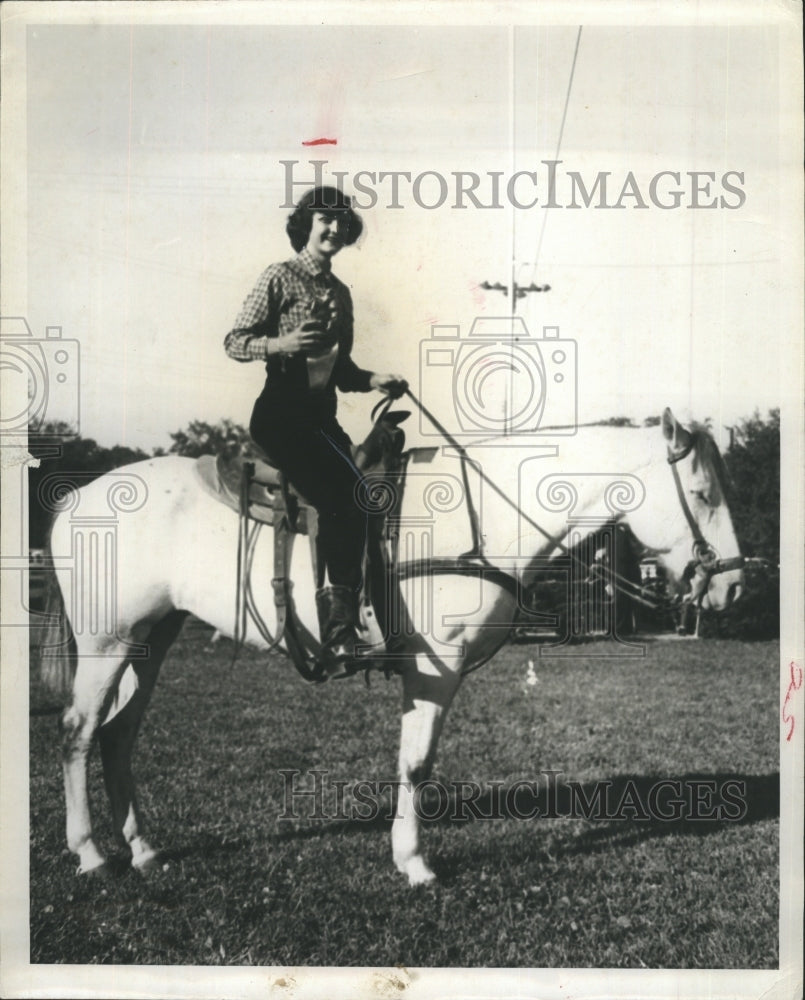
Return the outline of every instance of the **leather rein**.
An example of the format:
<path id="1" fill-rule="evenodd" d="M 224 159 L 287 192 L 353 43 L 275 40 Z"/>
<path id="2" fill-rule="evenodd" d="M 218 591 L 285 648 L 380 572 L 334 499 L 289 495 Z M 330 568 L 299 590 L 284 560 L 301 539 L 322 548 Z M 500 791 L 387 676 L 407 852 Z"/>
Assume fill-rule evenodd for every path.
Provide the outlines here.
<path id="1" fill-rule="evenodd" d="M 574 558 L 567 546 L 532 519 L 492 480 L 483 472 L 478 463 L 471 460 L 465 449 L 407 387 L 405 393 L 427 418 L 450 446 L 456 449 L 460 460 L 473 547 L 466 553 L 456 557 L 436 557 L 398 562 L 396 568 L 400 579 L 440 573 L 481 576 L 492 581 L 514 595 L 518 596 L 520 584 L 513 574 L 492 565 L 483 554 L 479 520 L 469 488 L 467 465 L 472 464 L 480 478 L 489 486 L 524 520 L 567 556 Z M 697 583 L 683 601 L 700 603 L 712 576 L 744 567 L 744 559 L 740 556 L 722 560 L 704 537 L 686 499 L 676 463 L 689 456 L 695 445 L 693 434 L 689 443 L 682 451 L 675 453 L 668 447 L 668 458 L 681 508 L 694 538 L 693 555 L 686 568 L 685 577 L 692 577 Z M 613 584 L 617 590 L 634 600 L 654 610 L 659 610 L 668 603 L 650 596 L 648 591 L 617 573 L 612 569 Z"/>

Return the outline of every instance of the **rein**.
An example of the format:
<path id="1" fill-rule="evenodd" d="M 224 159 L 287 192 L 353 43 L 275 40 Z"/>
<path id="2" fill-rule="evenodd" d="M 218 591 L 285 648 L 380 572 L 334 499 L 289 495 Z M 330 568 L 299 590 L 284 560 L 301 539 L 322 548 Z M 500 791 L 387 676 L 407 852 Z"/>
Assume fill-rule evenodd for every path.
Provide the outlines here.
<path id="1" fill-rule="evenodd" d="M 564 554 L 569 555 L 570 551 L 558 538 L 550 533 L 530 517 L 480 468 L 479 464 L 471 459 L 465 449 L 411 391 L 408 387 L 405 393 L 433 425 L 450 446 L 456 449 L 461 460 L 463 476 L 467 487 L 465 462 L 471 464 L 476 470 L 480 479 L 490 486 L 497 495 L 533 528 L 541 534 Z M 468 489 L 466 495 L 472 524 L 473 536 L 480 551 L 470 553 L 475 557 L 484 558 L 480 548 L 480 534 L 476 512 L 472 503 Z"/>
<path id="2" fill-rule="evenodd" d="M 559 538 L 549 532 L 520 508 L 470 457 L 464 448 L 417 397 L 407 388 L 405 393 L 437 430 L 447 443 L 457 451 L 460 458 L 474 546 L 471 552 L 453 559 L 417 560 L 400 564 L 399 571 L 402 576 L 422 575 L 427 572 L 427 564 L 441 572 L 465 574 L 482 571 L 487 578 L 496 577 L 499 584 L 516 595 L 519 587 L 517 579 L 510 573 L 493 567 L 483 555 L 481 548 L 477 514 L 474 508 L 467 481 L 466 464 L 472 464 L 481 480 L 491 487 L 495 493 L 525 521 L 567 557 L 583 566 L 585 565 Z M 647 596 L 643 588 L 617 573 L 612 569 L 612 578 L 616 589 L 640 603 L 657 610 L 662 607 L 662 603 Z"/>
<path id="3" fill-rule="evenodd" d="M 494 577 L 499 584 L 516 595 L 519 584 L 512 574 L 492 566 L 483 555 L 478 517 L 468 487 L 466 464 L 472 464 L 480 478 L 524 520 L 546 538 L 553 546 L 572 559 L 581 562 L 559 539 L 546 530 L 527 514 L 470 458 L 465 449 L 415 395 L 407 387 L 405 393 L 451 447 L 456 450 L 460 459 L 474 548 L 469 552 L 453 559 L 414 560 L 402 563 L 398 567 L 401 577 L 424 575 L 428 572 L 438 572 L 468 574 L 481 572 L 489 578 Z M 692 436 L 690 443 L 680 453 L 673 453 L 669 447 L 668 456 L 679 501 L 694 538 L 694 559 L 687 565 L 692 577 L 699 574 L 699 584 L 695 592 L 688 596 L 688 601 L 700 601 L 713 575 L 744 567 L 743 556 L 720 560 L 715 551 L 705 539 L 687 503 L 676 464 L 690 454 L 696 441 Z M 641 604 L 654 610 L 660 610 L 669 603 L 647 596 L 647 590 L 611 569 L 612 583 L 617 590 Z"/>

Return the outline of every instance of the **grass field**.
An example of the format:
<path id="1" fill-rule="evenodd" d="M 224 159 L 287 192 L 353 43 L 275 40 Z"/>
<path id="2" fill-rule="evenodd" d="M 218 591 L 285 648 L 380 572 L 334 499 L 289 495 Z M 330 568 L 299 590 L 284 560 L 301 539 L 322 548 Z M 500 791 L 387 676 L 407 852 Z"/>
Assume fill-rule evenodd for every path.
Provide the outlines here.
<path id="1" fill-rule="evenodd" d="M 31 962 L 53 963 L 534 967 L 769 968 L 777 967 L 778 871 L 777 644 L 730 641 L 651 642 L 645 659 L 601 659 L 602 645 L 590 644 L 579 659 L 539 659 L 537 646 L 508 645 L 460 690 L 441 743 L 435 775 L 442 780 L 514 783 L 553 768 L 588 790 L 604 779 L 621 795 L 630 778 L 643 796 L 657 779 L 744 781 L 745 815 L 739 820 L 548 818 L 442 819 L 426 825 L 428 852 L 440 881 L 411 891 L 391 863 L 388 820 L 314 819 L 283 820 L 283 769 L 326 769 L 332 782 L 395 778 L 401 684 L 377 677 L 367 691 L 360 678 L 315 689 L 304 684 L 281 656 L 264 657 L 246 651 L 231 669 L 229 643 L 210 645 L 208 631 L 187 628 L 166 663 L 141 734 L 135 764 L 152 840 L 166 849 L 164 868 L 147 879 L 127 870 L 107 881 L 78 879 L 64 843 L 64 810 L 54 715 L 31 716 Z M 97 754 L 91 770 L 98 833 L 104 847 L 114 849 Z M 33 686 L 32 709 L 46 698 Z M 527 684 L 527 659 L 536 667 Z"/>

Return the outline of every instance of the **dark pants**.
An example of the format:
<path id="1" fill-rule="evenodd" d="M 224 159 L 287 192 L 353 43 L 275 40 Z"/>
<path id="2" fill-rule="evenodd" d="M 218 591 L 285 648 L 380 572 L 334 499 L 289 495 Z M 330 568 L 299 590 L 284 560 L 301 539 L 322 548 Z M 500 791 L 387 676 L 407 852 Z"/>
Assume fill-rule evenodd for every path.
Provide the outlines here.
<path id="1" fill-rule="evenodd" d="M 352 463 L 351 440 L 328 410 L 314 402 L 302 408 L 297 401 L 281 400 L 265 392 L 256 401 L 250 423 L 250 435 L 285 475 L 290 484 L 317 510 L 319 517 L 319 545 L 331 584 L 346 586 L 357 592 L 362 582 L 362 560 L 367 528 L 367 515 L 355 500 L 362 477 Z"/>

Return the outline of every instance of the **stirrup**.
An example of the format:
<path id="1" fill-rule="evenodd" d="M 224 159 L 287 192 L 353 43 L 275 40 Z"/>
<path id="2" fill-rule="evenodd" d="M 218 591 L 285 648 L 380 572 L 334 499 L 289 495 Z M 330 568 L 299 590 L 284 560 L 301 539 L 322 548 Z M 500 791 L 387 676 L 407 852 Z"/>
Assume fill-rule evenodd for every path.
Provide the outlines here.
<path id="1" fill-rule="evenodd" d="M 353 653 L 340 654 L 329 649 L 325 644 L 316 658 L 314 670 L 316 683 L 323 683 L 328 680 L 338 680 L 350 677 L 363 670 L 364 666 Z"/>

